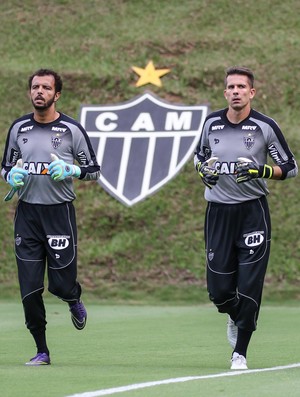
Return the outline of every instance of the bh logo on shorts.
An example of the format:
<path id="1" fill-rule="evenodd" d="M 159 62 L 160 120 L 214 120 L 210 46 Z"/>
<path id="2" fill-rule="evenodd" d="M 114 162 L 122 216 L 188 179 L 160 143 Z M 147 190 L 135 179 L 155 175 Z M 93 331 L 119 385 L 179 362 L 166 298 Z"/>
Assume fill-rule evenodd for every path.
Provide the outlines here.
<path id="1" fill-rule="evenodd" d="M 55 236 L 47 236 L 48 240 L 48 243 L 51 248 L 55 250 L 62 250 L 68 247 L 69 246 L 69 242 L 70 236 L 65 236 L 61 235 Z"/>
<path id="2" fill-rule="evenodd" d="M 115 105 L 97 106 L 91 105 L 81 106 L 80 121 L 88 133 L 102 171 L 99 183 L 110 194 L 125 205 L 132 206 L 158 190 L 175 176 L 189 159 L 199 141 L 204 121 L 208 112 L 208 106 L 193 106 L 175 105 L 161 100 L 147 91 L 144 95 L 138 96 L 127 102 Z"/>
<path id="3" fill-rule="evenodd" d="M 254 232 L 244 235 L 245 239 L 245 244 L 249 247 L 253 247 L 258 246 L 263 243 L 264 239 L 264 235 L 263 237 L 264 232 L 262 231 L 258 231 Z"/>

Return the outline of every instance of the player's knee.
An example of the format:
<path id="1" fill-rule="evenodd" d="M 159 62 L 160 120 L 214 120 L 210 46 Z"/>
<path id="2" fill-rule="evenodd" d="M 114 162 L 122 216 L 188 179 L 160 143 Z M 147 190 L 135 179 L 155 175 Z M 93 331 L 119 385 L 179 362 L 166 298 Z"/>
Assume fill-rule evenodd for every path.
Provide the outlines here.
<path id="1" fill-rule="evenodd" d="M 49 286 L 48 291 L 52 294 L 63 300 L 67 301 L 71 299 L 77 298 L 79 294 L 78 289 L 79 291 L 78 283 L 72 284 L 73 285 L 68 285 L 65 283 L 59 283 L 61 284 L 57 284 L 54 286 Z"/>
<path id="2" fill-rule="evenodd" d="M 66 289 L 64 285 L 62 283 L 61 285 L 57 285 L 54 287 L 49 286 L 48 290 L 49 290 L 50 293 L 62 299 L 64 299 L 66 294 Z"/>
<path id="3" fill-rule="evenodd" d="M 217 294 L 215 294 L 209 293 L 209 298 L 214 304 L 217 308 L 220 313 L 230 313 L 238 304 L 238 298 L 236 294 L 230 294 L 226 291 L 221 291 Z"/>

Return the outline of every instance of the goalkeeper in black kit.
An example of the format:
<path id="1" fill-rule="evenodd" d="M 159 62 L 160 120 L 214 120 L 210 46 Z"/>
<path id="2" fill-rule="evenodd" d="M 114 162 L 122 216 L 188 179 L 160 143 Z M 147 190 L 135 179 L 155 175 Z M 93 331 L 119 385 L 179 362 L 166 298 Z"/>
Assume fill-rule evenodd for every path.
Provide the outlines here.
<path id="1" fill-rule="evenodd" d="M 56 110 L 56 103 L 60 97 L 62 89 L 62 78 L 55 72 L 48 69 L 40 69 L 29 77 L 29 93 L 33 107 L 33 112 L 23 116 L 13 122 L 9 130 L 3 156 L 1 173 L 12 189 L 6 199 L 10 199 L 15 191 L 19 195 L 15 216 L 14 232 L 15 242 L 15 252 L 18 269 L 18 275 L 26 325 L 33 337 L 38 351 L 25 365 L 37 366 L 50 364 L 50 354 L 46 339 L 46 313 L 42 296 L 44 289 L 44 278 L 47 265 L 48 290 L 68 304 L 72 321 L 76 329 L 80 330 L 84 328 L 87 320 L 87 313 L 81 298 L 81 287 L 77 279 L 77 233 L 75 209 L 72 202 L 76 197 L 73 186 L 73 177 L 85 181 L 96 181 L 100 176 L 100 169 L 86 131 L 79 123 L 70 117 Z"/>
<path id="2" fill-rule="evenodd" d="M 231 358 L 231 369 L 236 370 L 247 369 L 247 350 L 252 334 L 256 329 L 261 303 L 263 285 L 270 253 L 271 231 L 270 216 L 266 197 L 269 192 L 266 183 L 267 179 L 283 180 L 297 176 L 298 169 L 295 159 L 277 123 L 271 118 L 251 108 L 251 102 L 255 95 L 254 76 L 250 69 L 242 67 L 231 67 L 226 71 L 224 96 L 228 104 L 227 108 L 209 114 L 204 124 L 202 134 L 194 158 L 195 167 L 206 186 L 205 195 L 207 202 L 204 236 L 205 240 L 207 271 L 207 286 L 209 297 L 220 313 L 228 313 L 227 336 L 233 351 Z M 267 155 L 272 159 L 274 165 L 267 164 Z"/>

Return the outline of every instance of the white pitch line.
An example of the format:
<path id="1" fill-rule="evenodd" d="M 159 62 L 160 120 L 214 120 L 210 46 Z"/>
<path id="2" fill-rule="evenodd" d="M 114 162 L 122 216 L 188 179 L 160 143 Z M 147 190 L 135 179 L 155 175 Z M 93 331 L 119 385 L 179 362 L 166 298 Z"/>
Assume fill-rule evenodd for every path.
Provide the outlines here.
<path id="1" fill-rule="evenodd" d="M 64 397 L 97 397 L 111 395 L 128 391 L 147 388 L 157 386 L 168 384 L 177 383 L 181 383 L 196 380 L 208 379 L 224 377 L 232 376 L 236 376 L 263 372 L 276 371 L 295 368 L 300 368 L 300 363 L 290 364 L 290 365 L 267 368 L 249 370 L 235 371 L 221 373 L 208 375 L 196 376 L 192 376 L 177 378 L 166 379 L 164 380 L 147 382 L 118 387 L 100 390 L 89 392 L 80 393 L 71 395 Z"/>

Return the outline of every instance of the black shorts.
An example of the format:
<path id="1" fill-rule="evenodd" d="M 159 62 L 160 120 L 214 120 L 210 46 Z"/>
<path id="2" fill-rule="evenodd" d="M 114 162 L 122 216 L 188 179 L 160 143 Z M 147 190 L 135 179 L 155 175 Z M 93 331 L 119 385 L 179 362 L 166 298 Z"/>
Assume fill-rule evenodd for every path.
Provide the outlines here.
<path id="1" fill-rule="evenodd" d="M 260 306 L 264 279 L 270 254 L 271 226 L 268 204 L 265 196 L 258 199 L 238 204 L 225 204 L 209 203 L 206 210 L 205 233 L 207 272 L 207 286 L 210 298 L 221 312 L 229 313 L 234 305 L 239 305 L 238 316 L 241 327 L 249 330 L 254 329 Z"/>
<path id="2" fill-rule="evenodd" d="M 77 268 L 76 270 L 77 254 L 77 234 L 75 210 L 73 204 L 70 202 L 54 205 L 43 205 L 31 204 L 19 201 L 16 211 L 14 232 L 15 234 L 15 251 L 18 267 L 18 272 L 22 298 L 31 293 L 43 288 L 45 269 L 46 263 L 48 267 L 48 273 L 49 291 L 64 299 L 74 299 L 74 294 L 78 294 L 76 284 Z"/>

